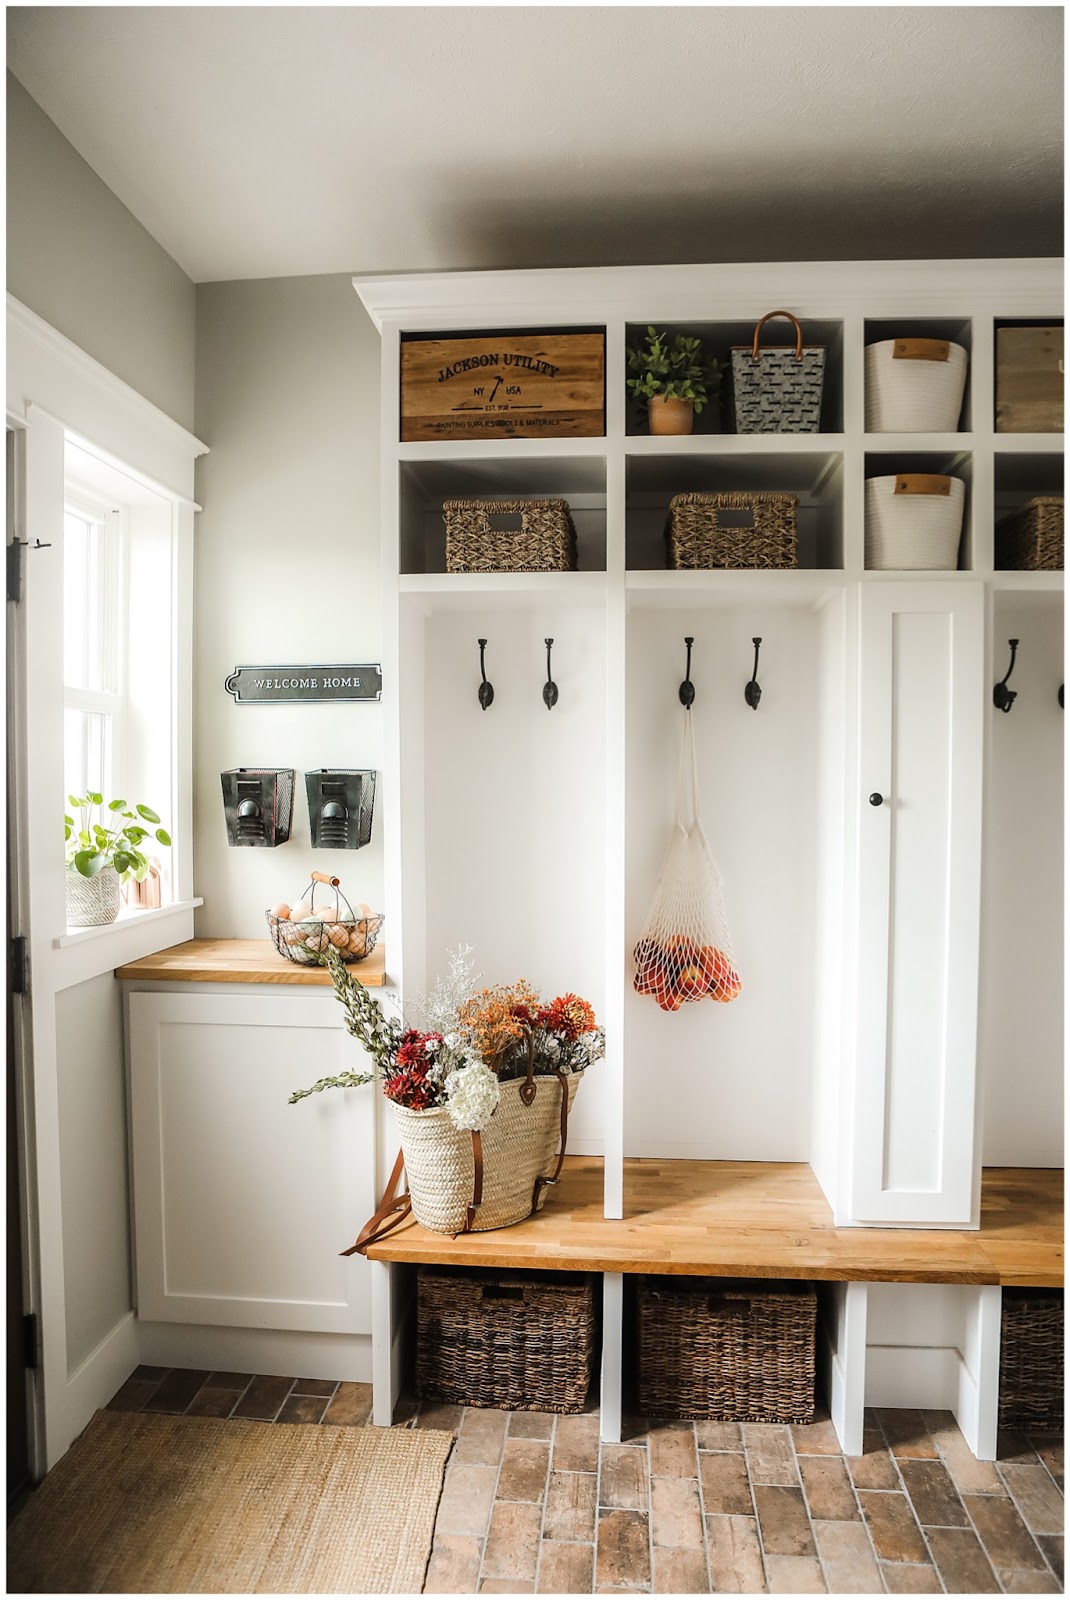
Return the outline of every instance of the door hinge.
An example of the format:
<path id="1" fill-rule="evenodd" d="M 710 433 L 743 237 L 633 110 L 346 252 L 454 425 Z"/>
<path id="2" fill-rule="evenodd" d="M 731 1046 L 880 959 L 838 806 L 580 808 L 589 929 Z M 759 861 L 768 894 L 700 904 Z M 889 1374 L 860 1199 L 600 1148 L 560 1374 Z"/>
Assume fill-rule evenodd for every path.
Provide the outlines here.
<path id="1" fill-rule="evenodd" d="M 30 1370 L 37 1370 L 39 1363 L 39 1325 L 37 1313 L 28 1313 L 23 1315 L 23 1365 Z"/>
<path id="2" fill-rule="evenodd" d="M 29 941 L 24 935 L 11 938 L 10 952 L 11 993 L 25 996 L 29 995 L 30 989 Z"/>
<path id="3" fill-rule="evenodd" d="M 8 602 L 20 603 L 22 596 L 22 541 L 15 539 L 7 544 L 6 567 L 6 597 Z"/>

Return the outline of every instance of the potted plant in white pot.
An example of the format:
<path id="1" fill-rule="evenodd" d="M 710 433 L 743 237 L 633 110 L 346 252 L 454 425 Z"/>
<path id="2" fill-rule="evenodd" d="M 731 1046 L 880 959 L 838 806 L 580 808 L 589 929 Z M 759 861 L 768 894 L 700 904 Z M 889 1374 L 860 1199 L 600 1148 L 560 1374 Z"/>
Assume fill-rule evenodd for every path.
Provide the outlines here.
<path id="1" fill-rule="evenodd" d="M 172 838 L 160 824 L 160 817 L 152 808 L 139 803 L 131 810 L 124 799 L 115 799 L 105 804 L 102 794 L 93 791 L 83 797 L 67 796 L 79 819 L 65 813 L 66 869 L 66 918 L 68 926 L 81 927 L 104 925 L 116 920 L 120 907 L 120 884 L 132 879 L 142 883 L 150 871 L 150 862 L 140 848 L 151 833 L 159 844 L 169 848 Z"/>
<path id="2" fill-rule="evenodd" d="M 704 349 L 702 339 L 679 333 L 671 336 L 648 325 L 645 339 L 627 349 L 627 387 L 637 399 L 646 401 L 650 432 L 655 435 L 690 434 L 693 429 L 693 418 L 716 393 L 720 384 L 722 364 Z"/>

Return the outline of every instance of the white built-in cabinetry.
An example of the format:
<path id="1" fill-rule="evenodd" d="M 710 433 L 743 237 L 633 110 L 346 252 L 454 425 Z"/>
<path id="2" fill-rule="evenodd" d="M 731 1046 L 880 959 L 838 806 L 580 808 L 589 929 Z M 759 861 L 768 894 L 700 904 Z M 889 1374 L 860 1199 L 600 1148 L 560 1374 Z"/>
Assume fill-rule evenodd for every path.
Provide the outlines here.
<path id="1" fill-rule="evenodd" d="M 605 1155 L 605 1215 L 621 1216 L 623 1157 L 809 1161 L 840 1225 L 977 1227 L 981 1162 L 1061 1165 L 1061 897 L 1061 574 L 1000 572 L 994 563 L 994 518 L 1037 493 L 1061 492 L 1062 436 L 995 433 L 995 328 L 1001 320 L 1061 320 L 1061 264 L 1031 260 L 618 268 L 357 279 L 354 286 L 382 333 L 382 493 L 386 863 L 391 972 L 404 995 L 428 986 L 457 942 L 475 944 L 486 978 L 586 993 L 607 1027 L 607 1057 L 578 1095 L 569 1149 Z M 593 439 L 399 443 L 399 344 L 407 334 L 569 326 L 606 329 L 606 436 Z M 829 354 L 821 433 L 748 436 L 717 432 L 708 411 L 690 438 L 649 438 L 625 398 L 625 344 L 649 323 L 706 335 L 725 353 L 772 307 L 788 307 Z M 694 709 L 706 830 L 724 874 L 743 994 L 732 1006 L 690 1005 L 671 1015 L 631 991 L 632 957 L 668 837 L 683 715 L 684 635 L 693 636 Z M 667 571 L 662 532 L 673 493 L 720 489 L 790 489 L 799 494 L 799 568 L 789 571 Z M 562 575 L 446 574 L 442 502 L 446 497 L 565 496 L 578 529 L 579 571 Z M 966 479 L 966 510 L 956 571 L 867 572 L 864 553 L 864 481 L 895 470 L 951 473 Z M 945 434 L 865 434 L 864 345 L 892 334 L 953 338 L 970 352 L 960 428 Z M 960 1392 L 989 1396 L 961 1407 L 972 1443 L 989 1453 L 999 1305 L 988 1290 L 966 1293 Z M 859 1438 L 867 1334 L 864 1285 L 840 1290 L 833 1343 L 841 1438 Z M 1007 717 L 991 706 L 1011 635 L 1020 637 L 1017 704 Z M 379 1394 L 386 1394 L 392 1332 L 389 1270 L 381 1267 Z M 548 714 L 541 700 L 545 637 L 552 636 L 559 704 Z M 760 708 L 744 704 L 754 636 L 762 636 Z M 607 1351 L 618 1349 L 619 1281 L 607 1279 Z M 494 705 L 480 709 L 477 638 L 485 638 Z M 869 1328 L 877 1347 L 896 1322 L 885 1295 Z M 875 1360 L 872 1377 L 886 1401 L 895 1383 Z M 393 1136 L 380 1122 L 380 1165 Z"/>
<path id="2" fill-rule="evenodd" d="M 979 1120 L 978 1060 L 998 1101 L 1005 1074 L 1019 1082 L 1028 1108 L 999 1159 L 1023 1164 L 1046 1148 L 1043 1129 L 1062 1115 L 1056 1102 L 1061 1008 L 1053 987 L 995 981 L 982 964 L 1023 910 L 992 833 L 1007 796 L 1006 762 L 1032 796 L 1029 818 L 999 817 L 1007 846 L 1032 862 L 1032 921 L 1043 931 L 1045 964 L 1059 935 L 1061 667 L 1051 659 L 1063 575 L 998 572 L 994 565 L 994 517 L 1061 482 L 1061 435 L 995 434 L 995 325 L 1061 317 L 1060 264 L 1046 260 L 615 268 L 355 280 L 383 335 L 384 783 L 391 966 L 403 992 L 425 987 L 458 940 L 475 945 L 487 977 L 588 993 L 608 1026 L 605 1066 L 587 1076 L 575 1115 L 571 1149 L 605 1154 L 607 1216 L 620 1215 L 623 1156 L 810 1160 L 840 1224 L 976 1226 L 983 1125 Z M 399 443 L 399 343 L 408 333 L 573 326 L 606 328 L 606 432 L 604 438 Z M 828 350 L 823 432 L 746 436 L 706 431 L 652 439 L 626 400 L 623 352 L 648 321 L 703 334 L 725 354 L 768 309 L 787 306 Z M 743 990 L 731 1006 L 693 1005 L 668 1015 L 632 991 L 630 961 L 667 841 L 682 718 L 683 636 L 693 636 L 694 705 L 706 826 L 725 878 Z M 796 571 L 678 572 L 665 570 L 663 528 L 672 493 L 705 488 L 789 488 L 800 495 Z M 442 502 L 447 497 L 561 495 L 574 507 L 581 569 L 572 574 L 466 576 L 445 572 Z M 863 487 L 867 476 L 899 470 L 951 472 L 968 486 L 958 569 L 952 572 L 866 572 Z M 954 338 L 971 359 L 959 431 L 940 435 L 864 433 L 864 344 L 897 333 Z M 1027 607 L 1019 632 L 1021 696 L 1009 718 L 993 712 L 990 688 L 1006 667 L 1006 623 Z M 757 713 L 743 703 L 753 636 L 762 636 L 762 701 Z M 553 636 L 557 707 L 542 705 L 545 636 Z M 485 713 L 476 698 L 480 636 L 496 698 Z M 1006 1059 L 1010 1041 L 1026 1038 L 1028 1054 Z M 1026 690 L 1025 662 L 1047 663 Z"/>
<path id="3" fill-rule="evenodd" d="M 283 1372 L 300 1369 L 312 1377 L 366 1380 L 369 1375 L 370 1275 L 365 1262 L 339 1254 L 374 1205 L 372 1100 L 367 1090 L 332 1091 L 290 1107 L 288 1095 L 318 1078 L 353 1069 L 352 1047 L 332 991 L 185 984 L 168 988 L 126 985 L 137 1297 L 141 1358 L 149 1363 Z"/>

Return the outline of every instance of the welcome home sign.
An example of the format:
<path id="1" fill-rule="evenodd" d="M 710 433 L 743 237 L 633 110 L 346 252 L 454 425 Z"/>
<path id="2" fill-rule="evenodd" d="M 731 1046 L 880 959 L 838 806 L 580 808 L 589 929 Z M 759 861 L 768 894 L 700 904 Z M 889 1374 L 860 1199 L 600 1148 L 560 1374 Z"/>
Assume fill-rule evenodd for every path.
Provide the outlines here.
<path id="1" fill-rule="evenodd" d="M 382 674 L 379 664 L 355 665 L 283 666 L 239 666 L 225 679 L 225 687 L 238 703 L 260 703 L 310 701 L 380 701 L 382 691 Z"/>

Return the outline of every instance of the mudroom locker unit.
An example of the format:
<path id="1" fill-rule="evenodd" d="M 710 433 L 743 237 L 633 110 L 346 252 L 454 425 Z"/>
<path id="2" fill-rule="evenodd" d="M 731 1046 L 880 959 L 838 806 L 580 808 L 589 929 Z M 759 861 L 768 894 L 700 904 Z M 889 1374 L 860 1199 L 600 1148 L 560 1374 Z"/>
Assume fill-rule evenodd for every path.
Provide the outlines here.
<path id="1" fill-rule="evenodd" d="M 1016 1169 L 1024 1215 L 1061 1163 L 1062 572 L 997 568 L 994 522 L 1061 483 L 1062 435 L 996 431 L 996 328 L 1061 321 L 1061 264 L 1046 259 L 584 269 L 356 279 L 354 287 L 382 332 L 382 505 L 387 891 L 391 974 L 403 995 L 426 988 L 458 942 L 472 944 L 488 977 L 572 987 L 589 996 L 608 1031 L 606 1060 L 585 1076 L 568 1137 L 585 1203 L 568 1211 L 567 1181 L 540 1220 L 542 1246 L 527 1244 L 532 1226 L 444 1241 L 412 1228 L 372 1248 L 376 1420 L 387 1421 L 397 1384 L 408 1262 L 604 1268 L 603 1431 L 619 1427 L 624 1272 L 735 1272 L 747 1255 L 710 1242 L 771 1225 L 762 1275 L 776 1275 L 775 1227 L 821 1214 L 835 1240 L 856 1239 L 851 1260 L 813 1259 L 830 1296 L 824 1334 L 834 1420 L 846 1449 L 860 1442 L 862 1404 L 951 1404 L 978 1454 L 994 1453 L 1000 1288 L 1019 1269 L 1008 1259 L 979 1274 L 950 1245 L 979 1229 L 983 1168 Z M 402 440 L 401 345 L 417 335 L 539 329 L 605 331 L 605 432 Z M 692 435 L 651 437 L 626 394 L 626 346 L 649 325 L 701 336 L 726 357 L 773 307 L 790 310 L 826 362 L 819 432 L 719 432 L 710 410 Z M 723 873 L 743 994 L 729 1006 L 693 1004 L 669 1014 L 632 989 L 633 957 L 667 841 L 684 716 L 694 717 L 705 827 Z M 798 564 L 776 570 L 669 570 L 662 536 L 673 495 L 712 490 L 786 490 L 798 496 Z M 442 505 L 453 498 L 524 499 L 564 497 L 576 525 L 576 569 L 543 573 L 447 571 Z M 968 366 L 959 426 L 946 432 L 866 433 L 865 348 L 880 338 L 946 340 L 965 348 Z M 957 563 L 941 571 L 867 567 L 866 480 L 917 473 L 958 477 L 965 489 Z M 1058 1282 L 1057 1251 L 1037 1249 L 1017 1282 Z M 690 1203 L 702 1209 L 703 1247 L 667 1237 Z M 992 703 L 1012 638 L 1019 640 L 1009 715 Z M 657 1214 L 662 1193 L 664 1254 L 627 1246 Z M 378 1105 L 377 1169 L 385 1177 L 395 1147 L 385 1105 Z M 549 717 L 540 695 L 548 636 L 561 698 Z M 497 697 L 486 713 L 478 700 L 480 638 Z M 755 711 L 743 697 L 759 636 L 762 697 Z M 694 708 L 680 705 L 689 637 Z M 595 1182 L 605 1224 L 590 1234 Z M 786 1205 L 785 1174 L 803 1183 Z"/>

